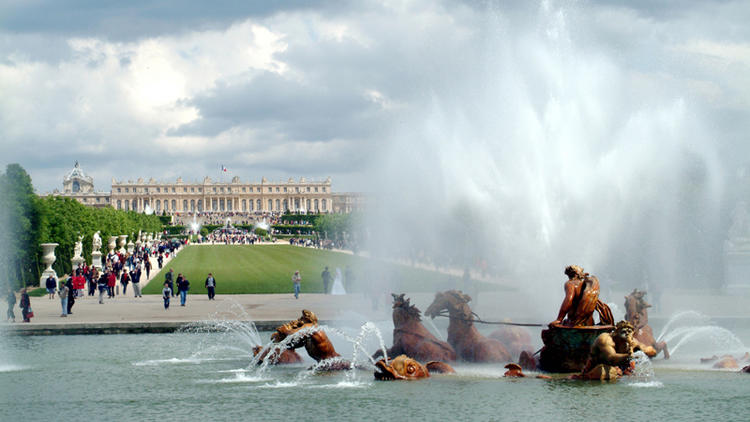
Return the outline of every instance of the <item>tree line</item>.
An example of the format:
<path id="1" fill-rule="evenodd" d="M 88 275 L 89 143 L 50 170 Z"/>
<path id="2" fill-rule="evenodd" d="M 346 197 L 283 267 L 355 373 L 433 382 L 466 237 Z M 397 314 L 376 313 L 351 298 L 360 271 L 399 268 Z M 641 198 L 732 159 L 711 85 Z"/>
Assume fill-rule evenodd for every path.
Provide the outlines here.
<path id="1" fill-rule="evenodd" d="M 146 232 L 161 232 L 162 224 L 158 216 L 141 214 L 131 211 L 116 210 L 110 207 L 100 208 L 87 207 L 73 199 L 53 196 L 41 197 L 35 194 L 30 176 L 19 164 L 9 164 L 0 176 L 0 282 L 16 290 L 21 287 L 37 285 L 43 268 L 41 243 L 58 243 L 55 253 L 57 258 L 53 266 L 58 275 L 69 274 L 72 269 L 71 259 L 78 236 L 83 235 L 83 257 L 91 263 L 92 237 L 99 230 L 105 254 L 108 237 L 126 234 L 130 236 L 137 235 L 139 230 Z"/>

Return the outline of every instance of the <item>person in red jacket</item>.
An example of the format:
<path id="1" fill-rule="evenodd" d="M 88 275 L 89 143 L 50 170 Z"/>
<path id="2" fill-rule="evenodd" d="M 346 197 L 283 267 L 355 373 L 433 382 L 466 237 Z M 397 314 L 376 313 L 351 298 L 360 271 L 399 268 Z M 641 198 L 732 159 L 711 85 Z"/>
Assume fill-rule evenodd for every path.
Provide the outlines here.
<path id="1" fill-rule="evenodd" d="M 115 296 L 115 289 L 117 278 L 117 277 L 114 271 L 110 271 L 108 275 L 107 284 L 108 294 L 108 298 L 114 298 Z"/>

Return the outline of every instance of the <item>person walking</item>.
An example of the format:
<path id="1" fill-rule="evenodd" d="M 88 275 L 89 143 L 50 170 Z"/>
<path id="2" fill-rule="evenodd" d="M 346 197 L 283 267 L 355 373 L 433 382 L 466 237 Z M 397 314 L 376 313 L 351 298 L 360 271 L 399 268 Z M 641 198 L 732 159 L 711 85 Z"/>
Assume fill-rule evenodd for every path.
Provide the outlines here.
<path id="1" fill-rule="evenodd" d="M 23 322 L 28 323 L 33 316 L 33 312 L 31 308 L 30 298 L 27 292 L 27 288 L 24 286 L 21 296 L 19 306 L 22 310 Z"/>
<path id="2" fill-rule="evenodd" d="M 115 296 L 115 289 L 117 276 L 114 270 L 110 270 L 107 277 L 107 282 L 108 298 L 114 298 Z"/>
<path id="3" fill-rule="evenodd" d="M 180 296 L 181 306 L 185 306 L 187 295 L 189 288 L 189 281 L 181 274 L 179 274 L 177 280 L 177 286 Z"/>
<path id="4" fill-rule="evenodd" d="M 16 303 L 16 297 L 12 289 L 9 286 L 8 290 L 8 294 L 6 299 L 7 301 L 8 306 L 7 315 L 7 320 L 11 322 L 15 322 L 15 315 L 13 311 L 13 309 Z"/>
<path id="5" fill-rule="evenodd" d="M 321 274 L 321 275 L 323 282 L 323 292 L 324 294 L 328 294 L 329 290 L 329 286 L 331 279 L 331 274 L 329 271 L 329 269 L 327 265 L 324 270 Z"/>
<path id="6" fill-rule="evenodd" d="M 49 295 L 49 300 L 54 299 L 54 295 L 56 290 L 57 285 L 57 281 L 53 275 L 50 275 L 46 280 L 45 285 L 46 283 L 46 288 Z"/>
<path id="7" fill-rule="evenodd" d="M 122 286 L 122 294 L 126 296 L 126 293 L 127 287 L 130 281 L 130 278 L 129 273 L 127 269 L 123 269 L 123 271 L 121 275 L 120 282 Z"/>
<path id="8" fill-rule="evenodd" d="M 105 291 L 108 291 L 108 285 L 109 273 L 108 275 L 109 270 L 105 270 L 99 278 L 97 282 L 97 286 L 99 291 L 99 304 L 104 304 L 103 300 Z"/>
<path id="9" fill-rule="evenodd" d="M 299 270 L 297 270 L 292 277 L 294 292 L 295 299 L 298 299 L 300 291 L 301 281 L 301 276 Z"/>
<path id="10" fill-rule="evenodd" d="M 130 272 L 131 282 L 133 286 L 134 296 L 135 297 L 142 297 L 142 296 L 139 283 L 140 281 L 141 272 L 140 271 L 140 267 L 136 267 Z"/>
<path id="11" fill-rule="evenodd" d="M 210 300 L 214 300 L 215 294 L 216 281 L 212 274 L 213 273 L 209 273 L 207 279 L 206 277 L 205 286 L 208 292 L 208 299 Z"/>
<path id="12" fill-rule="evenodd" d="M 68 287 L 65 283 L 60 283 L 60 286 L 58 290 L 58 296 L 60 300 L 61 304 L 62 310 L 60 317 L 67 317 L 68 301 L 67 297 L 70 293 L 70 289 Z"/>
<path id="13" fill-rule="evenodd" d="M 172 295 L 172 291 L 170 287 L 168 282 L 165 282 L 164 285 L 162 292 L 164 304 L 164 308 L 166 311 L 169 307 L 170 303 L 170 299 Z"/>
<path id="14" fill-rule="evenodd" d="M 68 288 L 67 303 L 67 315 L 72 314 L 72 308 L 75 303 L 76 291 L 73 285 L 72 277 L 69 277 L 64 285 Z"/>
<path id="15" fill-rule="evenodd" d="M 170 288 L 172 292 L 172 297 L 174 297 L 174 272 L 172 268 L 171 267 L 169 271 L 165 276 L 165 282 L 168 282 Z M 147 274 L 147 278 L 148 280 L 148 276 Z"/>
<path id="16" fill-rule="evenodd" d="M 151 266 L 150 257 L 147 255 L 144 260 L 144 265 L 146 273 L 147 280 L 149 279 L 150 275 Z"/>

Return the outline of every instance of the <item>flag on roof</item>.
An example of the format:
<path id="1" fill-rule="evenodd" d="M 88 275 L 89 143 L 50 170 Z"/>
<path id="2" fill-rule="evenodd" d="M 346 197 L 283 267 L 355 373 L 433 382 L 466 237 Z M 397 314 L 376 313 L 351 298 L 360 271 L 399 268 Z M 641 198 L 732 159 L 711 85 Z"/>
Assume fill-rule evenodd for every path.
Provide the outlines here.
<path id="1" fill-rule="evenodd" d="M 221 165 L 221 171 L 223 172 L 227 172 L 227 168 L 223 165 Z"/>

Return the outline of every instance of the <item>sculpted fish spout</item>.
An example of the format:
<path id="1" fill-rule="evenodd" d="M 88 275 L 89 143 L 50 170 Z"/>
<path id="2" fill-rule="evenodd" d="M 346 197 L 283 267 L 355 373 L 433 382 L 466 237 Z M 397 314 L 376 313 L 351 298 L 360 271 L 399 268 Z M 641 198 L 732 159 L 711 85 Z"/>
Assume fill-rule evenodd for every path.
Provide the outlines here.
<path id="1" fill-rule="evenodd" d="M 413 359 L 405 355 L 400 355 L 388 362 L 387 364 L 384 358 L 376 362 L 374 376 L 376 380 L 415 380 L 430 377 L 430 371 L 437 373 L 453 373 L 455 372 L 451 366 L 442 362 L 429 362 L 424 365 Z"/>

